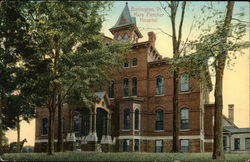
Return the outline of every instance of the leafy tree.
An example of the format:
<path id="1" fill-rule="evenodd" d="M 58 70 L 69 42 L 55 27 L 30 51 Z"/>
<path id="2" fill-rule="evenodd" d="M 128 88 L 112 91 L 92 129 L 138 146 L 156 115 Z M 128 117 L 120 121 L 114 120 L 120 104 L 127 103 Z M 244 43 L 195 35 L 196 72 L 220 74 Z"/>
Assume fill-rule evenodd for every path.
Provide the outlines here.
<path id="1" fill-rule="evenodd" d="M 210 81 L 210 75 L 207 69 L 210 69 L 215 72 L 215 89 L 214 93 L 215 101 L 215 111 L 214 134 L 213 159 L 224 159 L 222 132 L 223 132 L 222 118 L 223 102 L 223 76 L 226 63 L 230 64 L 233 59 L 237 58 L 242 49 L 250 47 L 250 43 L 242 40 L 246 33 L 246 26 L 247 24 L 243 21 L 233 16 L 234 2 L 229 1 L 226 8 L 226 13 L 219 11 L 214 10 L 212 6 L 208 11 L 212 12 L 216 16 L 208 18 L 215 22 L 215 29 L 211 31 L 211 28 L 203 30 L 203 34 L 201 34 L 197 40 L 191 41 L 189 43 L 189 47 L 196 52 L 185 57 L 179 59 L 175 62 L 176 66 L 186 70 L 190 75 L 195 76 L 202 81 L 205 82 L 207 87 L 211 90 L 212 86 Z M 240 13 L 240 17 L 245 14 Z M 233 23 L 232 20 L 236 20 Z"/>
<path id="2" fill-rule="evenodd" d="M 25 39 L 25 34 L 27 30 L 25 22 L 23 17 L 19 14 L 20 8 L 25 4 L 19 1 L 15 2 L 11 1 L 2 1 L 0 5 L 0 65 L 0 73 L 1 77 L 0 82 L 0 146 L 2 146 L 3 131 L 16 126 L 16 117 L 10 109 L 10 105 L 11 101 L 10 99 L 17 93 L 18 85 L 19 83 L 17 79 L 17 75 L 20 71 L 19 66 L 16 66 L 20 59 L 20 55 L 23 51 Z M 15 111 L 18 111 L 19 108 L 16 107 Z"/>
<path id="3" fill-rule="evenodd" d="M 20 94 L 18 95 L 12 95 L 7 98 L 7 103 L 6 108 L 4 112 L 4 114 L 7 114 L 11 120 L 12 119 L 15 124 L 16 122 L 15 127 L 17 130 L 17 152 L 20 152 L 20 122 L 24 120 L 24 121 L 28 122 L 33 118 L 35 117 L 34 107 L 29 103 L 27 97 Z"/>
<path id="4" fill-rule="evenodd" d="M 54 151 L 54 139 L 55 113 L 57 106 L 60 113 L 62 103 L 74 104 L 90 106 L 95 100 L 94 92 L 97 87 L 107 84 L 108 82 L 107 72 L 120 65 L 122 61 L 122 57 L 118 54 L 128 48 L 120 43 L 111 43 L 107 45 L 101 41 L 103 36 L 100 32 L 103 20 L 103 16 L 101 13 L 112 3 L 108 2 L 55 2 L 51 3 L 47 2 L 28 2 L 21 12 L 29 26 L 28 36 L 30 41 L 28 48 L 31 52 L 27 52 L 22 55 L 24 69 L 26 70 L 23 74 L 22 80 L 25 84 L 20 88 L 24 95 L 29 97 L 36 106 L 49 108 L 49 114 L 48 154 L 51 155 Z M 59 141 L 58 143 L 60 152 L 62 149 L 62 138 L 61 125 L 59 125 Z M 58 122 L 61 123 L 60 117 Z"/>

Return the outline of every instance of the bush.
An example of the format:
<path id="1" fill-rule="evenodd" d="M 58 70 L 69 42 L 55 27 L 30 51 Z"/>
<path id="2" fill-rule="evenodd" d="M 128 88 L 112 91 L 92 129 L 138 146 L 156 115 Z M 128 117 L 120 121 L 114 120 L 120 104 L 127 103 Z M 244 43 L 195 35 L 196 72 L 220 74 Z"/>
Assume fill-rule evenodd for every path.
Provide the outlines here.
<path id="1" fill-rule="evenodd" d="M 32 146 L 24 146 L 21 152 L 24 153 L 30 153 L 34 152 L 34 147 Z"/>

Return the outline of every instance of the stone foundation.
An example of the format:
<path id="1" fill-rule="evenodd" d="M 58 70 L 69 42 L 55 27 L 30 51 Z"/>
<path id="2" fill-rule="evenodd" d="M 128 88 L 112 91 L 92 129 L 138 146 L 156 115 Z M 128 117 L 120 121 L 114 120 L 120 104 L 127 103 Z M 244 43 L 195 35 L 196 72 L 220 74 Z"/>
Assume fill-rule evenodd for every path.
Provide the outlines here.
<path id="1" fill-rule="evenodd" d="M 205 142 L 204 145 L 204 152 L 212 152 L 213 150 L 213 143 L 211 142 Z"/>
<path id="2" fill-rule="evenodd" d="M 139 151 L 140 152 L 155 152 L 155 140 L 140 140 Z M 189 152 L 201 152 L 201 144 L 200 139 L 189 139 Z M 163 152 L 171 152 L 172 148 L 172 140 L 163 140 Z M 133 152 L 134 150 L 133 145 L 134 147 L 134 140 L 129 140 L 129 152 Z M 123 152 L 123 140 L 117 140 L 119 141 L 117 145 L 120 152 Z M 179 148 L 180 150 L 180 145 Z"/>
<path id="3" fill-rule="evenodd" d="M 47 149 L 48 143 L 46 142 L 36 142 L 34 148 L 34 152 L 47 152 L 47 151 L 48 147 Z M 74 142 L 64 142 L 63 145 L 63 151 L 73 151 L 75 149 L 75 145 Z M 57 151 L 57 142 L 54 142 L 54 149 L 56 153 Z"/>

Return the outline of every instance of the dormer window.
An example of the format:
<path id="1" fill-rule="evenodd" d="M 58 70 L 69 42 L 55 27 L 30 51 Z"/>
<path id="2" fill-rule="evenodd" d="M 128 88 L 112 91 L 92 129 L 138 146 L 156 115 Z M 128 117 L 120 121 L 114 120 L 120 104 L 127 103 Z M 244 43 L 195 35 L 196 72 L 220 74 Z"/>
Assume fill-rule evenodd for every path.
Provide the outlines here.
<path id="1" fill-rule="evenodd" d="M 117 38 L 118 41 L 121 41 L 122 39 L 121 35 L 120 34 Z"/>
<path id="2" fill-rule="evenodd" d="M 123 39 L 125 41 L 129 40 L 127 39 L 129 38 L 127 33 L 126 33 Z"/>

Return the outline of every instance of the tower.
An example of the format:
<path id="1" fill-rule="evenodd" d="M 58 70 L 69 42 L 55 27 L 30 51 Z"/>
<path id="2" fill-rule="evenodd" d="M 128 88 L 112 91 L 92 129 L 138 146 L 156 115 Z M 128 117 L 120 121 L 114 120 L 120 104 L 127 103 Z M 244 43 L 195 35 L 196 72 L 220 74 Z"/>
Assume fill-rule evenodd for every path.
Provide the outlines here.
<path id="1" fill-rule="evenodd" d="M 113 35 L 114 36 L 113 39 L 119 41 L 130 41 L 134 43 L 137 43 L 139 38 L 142 38 L 142 35 L 136 25 L 136 19 L 135 17 L 131 17 L 129 9 L 127 2 L 123 10 L 116 23 L 113 27 L 109 29 L 110 31 Z"/>

